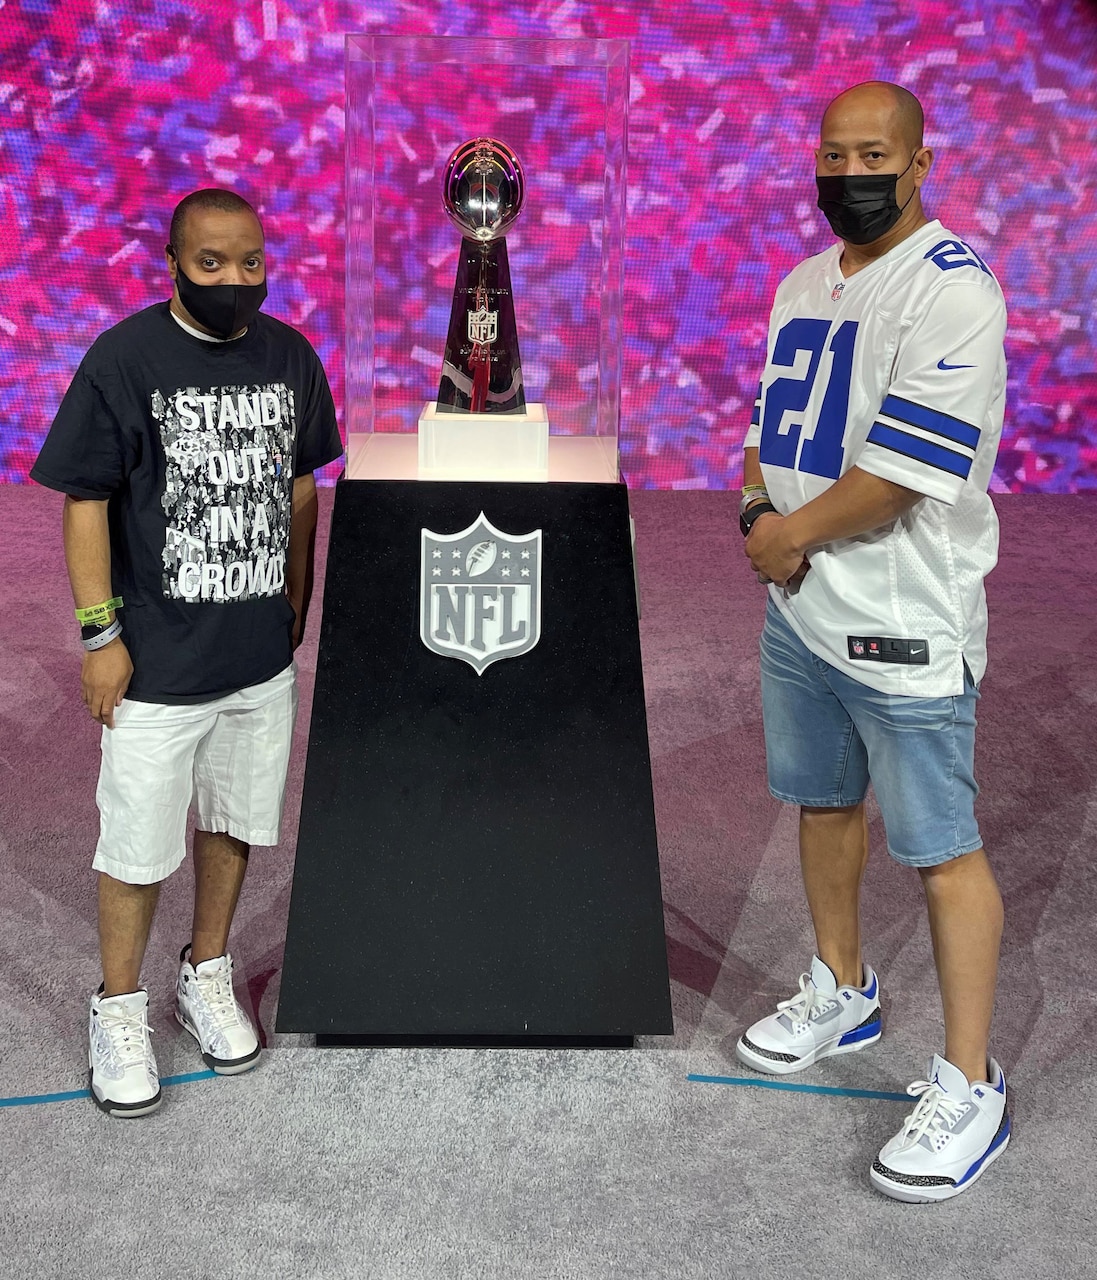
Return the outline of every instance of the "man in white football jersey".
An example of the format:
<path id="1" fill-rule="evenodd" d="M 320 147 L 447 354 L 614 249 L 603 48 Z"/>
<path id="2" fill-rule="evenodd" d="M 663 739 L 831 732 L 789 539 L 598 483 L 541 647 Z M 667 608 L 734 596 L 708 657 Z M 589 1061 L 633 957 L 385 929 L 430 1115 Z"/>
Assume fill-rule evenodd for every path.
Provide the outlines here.
<path id="1" fill-rule="evenodd" d="M 976 251 L 923 212 L 920 193 L 932 164 L 917 99 L 898 86 L 871 81 L 842 93 L 826 109 L 815 163 L 820 207 L 842 242 L 797 266 L 776 291 L 760 394 L 746 442 L 741 520 L 747 557 L 770 593 L 761 644 L 763 707 L 770 792 L 800 806 L 800 862 L 818 948 L 798 993 L 741 1035 L 736 1056 L 759 1071 L 782 1074 L 803 1070 L 822 1057 L 864 1049 L 881 1037 L 879 980 L 862 959 L 858 896 L 868 852 L 864 797 L 872 780 L 893 857 L 919 871 L 926 896 L 945 1021 L 944 1050 L 909 1091 L 919 1102 L 870 1167 L 872 1185 L 901 1201 L 940 1200 L 964 1191 L 1005 1148 L 1011 1132 L 1002 1070 L 987 1054 L 1002 923 L 1001 898 L 974 819 L 974 708 L 986 663 L 985 576 L 997 561 L 998 523 L 987 492 L 1003 423 L 1005 306 L 999 285 Z"/>

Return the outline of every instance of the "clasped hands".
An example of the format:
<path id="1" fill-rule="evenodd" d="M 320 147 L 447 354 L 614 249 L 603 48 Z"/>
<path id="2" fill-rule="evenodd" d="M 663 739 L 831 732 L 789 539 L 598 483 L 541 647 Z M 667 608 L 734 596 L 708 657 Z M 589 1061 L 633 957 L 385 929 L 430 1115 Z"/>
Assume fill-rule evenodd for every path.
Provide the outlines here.
<path id="1" fill-rule="evenodd" d="M 801 550 L 793 546 L 789 537 L 786 518 L 776 513 L 768 513 L 756 519 L 745 542 L 744 550 L 760 582 L 770 582 L 787 589 L 794 589 L 799 586 L 811 565 Z"/>

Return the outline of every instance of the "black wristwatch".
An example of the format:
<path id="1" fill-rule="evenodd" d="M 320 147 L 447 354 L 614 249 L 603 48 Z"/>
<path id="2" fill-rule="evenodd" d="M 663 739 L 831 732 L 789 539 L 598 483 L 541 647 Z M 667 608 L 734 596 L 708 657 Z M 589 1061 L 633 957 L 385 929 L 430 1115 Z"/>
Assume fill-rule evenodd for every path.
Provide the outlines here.
<path id="1" fill-rule="evenodd" d="M 740 512 L 739 521 L 741 531 L 744 537 L 748 536 L 755 521 L 763 515 L 771 513 L 778 514 L 776 507 L 768 501 L 758 501 L 750 505 L 746 511 Z"/>

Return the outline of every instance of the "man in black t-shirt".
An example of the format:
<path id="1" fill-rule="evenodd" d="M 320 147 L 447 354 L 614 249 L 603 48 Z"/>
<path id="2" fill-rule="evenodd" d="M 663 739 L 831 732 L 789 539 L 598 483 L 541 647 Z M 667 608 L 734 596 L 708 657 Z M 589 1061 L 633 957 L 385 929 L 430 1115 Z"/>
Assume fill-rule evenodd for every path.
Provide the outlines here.
<path id="1" fill-rule="evenodd" d="M 147 1114 L 162 1100 L 140 974 L 160 884 L 184 860 L 188 808 L 196 805 L 194 910 L 191 938 L 180 959 L 176 1013 L 214 1071 L 230 1075 L 254 1067 L 260 1052 L 257 1035 L 234 995 L 227 938 L 252 844 L 276 845 L 297 698 L 292 652 L 300 640 L 310 593 L 317 504 L 313 471 L 340 456 L 341 448 L 330 390 L 319 359 L 303 335 L 259 311 L 267 291 L 263 232 L 251 205 L 230 191 L 203 190 L 186 197 L 174 211 L 166 253 L 173 298 L 135 314 L 100 336 L 83 359 L 30 475 L 64 494 L 64 549 L 85 651 L 81 691 L 92 717 L 103 726 L 99 785 L 100 837 L 92 866 L 99 871 L 99 929 L 104 981 L 91 1002 L 89 1059 L 91 1096 L 101 1109 L 118 1117 Z"/>

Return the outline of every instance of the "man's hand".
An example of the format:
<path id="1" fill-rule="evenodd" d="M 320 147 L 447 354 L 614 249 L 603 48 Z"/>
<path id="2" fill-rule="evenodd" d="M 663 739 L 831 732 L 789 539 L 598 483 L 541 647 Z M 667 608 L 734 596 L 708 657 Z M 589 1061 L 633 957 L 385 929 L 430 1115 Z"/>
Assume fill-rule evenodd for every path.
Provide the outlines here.
<path id="1" fill-rule="evenodd" d="M 126 647 L 120 637 L 100 649 L 84 654 L 81 676 L 82 697 L 94 720 L 110 729 L 114 728 L 114 712 L 126 693 L 133 673 L 133 665 Z"/>
<path id="2" fill-rule="evenodd" d="M 793 545 L 788 533 L 786 518 L 776 513 L 768 513 L 756 519 L 746 540 L 744 550 L 760 580 L 767 579 L 782 587 L 796 585 L 801 581 L 809 566 L 801 550 Z"/>
<path id="3" fill-rule="evenodd" d="M 787 592 L 794 593 L 798 591 L 811 567 L 809 560 L 805 557 L 802 561 L 800 567 L 784 586 Z"/>

